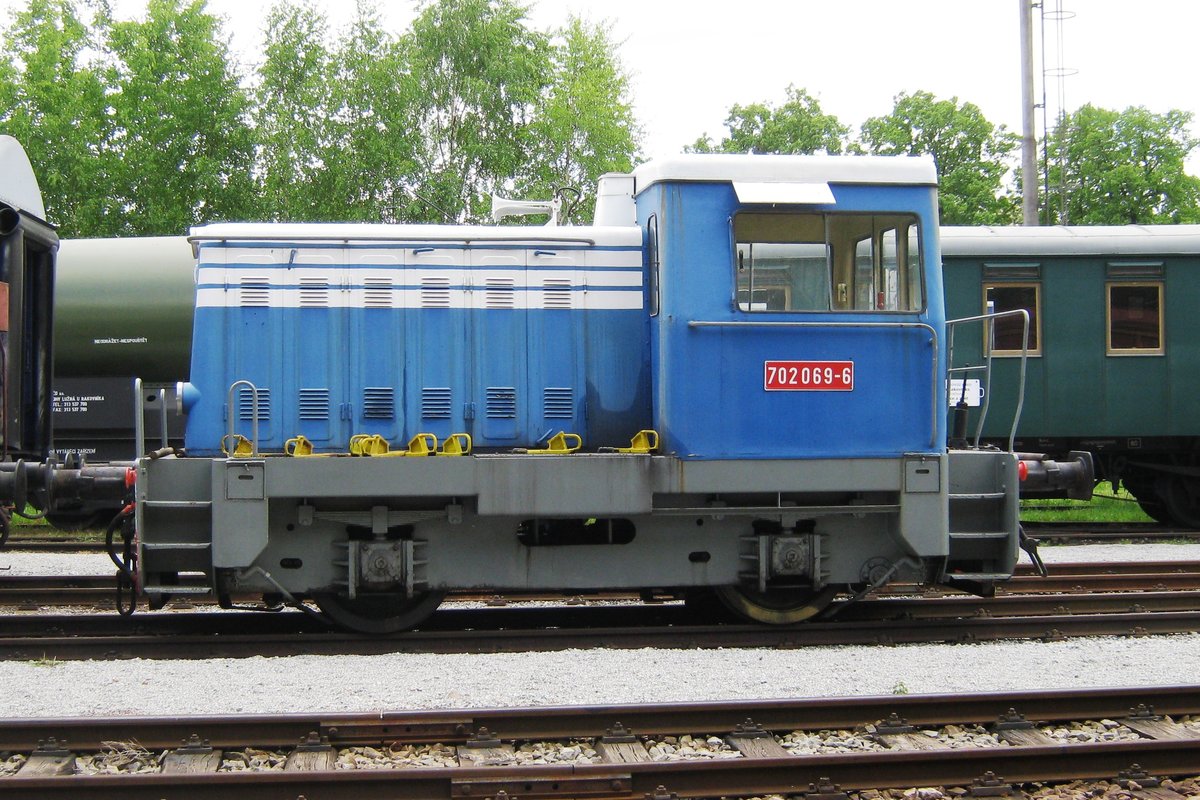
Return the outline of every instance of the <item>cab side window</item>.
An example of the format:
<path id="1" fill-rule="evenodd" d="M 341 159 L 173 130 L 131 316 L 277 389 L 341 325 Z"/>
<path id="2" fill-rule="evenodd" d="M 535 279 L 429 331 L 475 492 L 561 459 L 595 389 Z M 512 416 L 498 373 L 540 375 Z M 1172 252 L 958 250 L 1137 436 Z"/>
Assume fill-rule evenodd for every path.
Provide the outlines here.
<path id="1" fill-rule="evenodd" d="M 748 312 L 813 311 L 917 311 L 925 306 L 917 219 L 906 215 L 766 213 L 740 213 L 733 218 L 738 310 Z"/>

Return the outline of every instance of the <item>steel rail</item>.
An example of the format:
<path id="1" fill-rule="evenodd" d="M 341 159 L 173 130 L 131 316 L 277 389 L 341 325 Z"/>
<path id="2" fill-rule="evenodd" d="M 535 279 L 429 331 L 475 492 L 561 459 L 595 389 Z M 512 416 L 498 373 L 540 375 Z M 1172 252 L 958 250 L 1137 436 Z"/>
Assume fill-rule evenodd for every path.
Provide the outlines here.
<path id="1" fill-rule="evenodd" d="M 547 652 L 581 648 L 630 649 L 649 647 L 702 649 L 767 647 L 782 649 L 827 645 L 962 643 L 1004 640 L 1057 640 L 1081 636 L 1142 636 L 1200 632 L 1200 611 L 1179 611 L 1000 616 L 956 618 L 837 620 L 781 628 L 755 625 L 598 625 L 582 621 L 570 628 L 544 627 L 511 629 L 479 630 L 444 617 L 446 629 L 425 629 L 386 636 L 366 636 L 334 632 L 257 630 L 243 625 L 240 632 L 225 634 L 215 630 L 200 634 L 171 631 L 152 633 L 152 617 L 130 622 L 122 635 L 72 635 L 67 622 L 35 619 L 52 635 L 11 635 L 0 639 L 0 660 L 26 660 L 34 658 L 82 659 L 122 657 L 173 659 L 312 654 L 330 654 Z M 198 615 L 167 614 L 171 625 Z M 245 617 L 229 615 L 229 625 L 238 625 Z M 597 623 L 604 618 L 599 613 L 589 618 Z"/>
<path id="2" fill-rule="evenodd" d="M 1157 775 L 1194 775 L 1200 762 L 1200 740 L 1145 741 L 1032 748 L 1001 748 L 888 752 L 866 754 L 695 761 L 510 768 L 490 767 L 393 770 L 356 770 L 76 776 L 59 778 L 0 779 L 0 796 L 85 798 L 89 800 L 230 800 L 275 800 L 308 796 L 360 800 L 488 800 L 504 796 L 529 800 L 566 800 L 573 797 L 600 800 L 638 800 L 664 792 L 684 799 L 802 793 L 827 780 L 846 790 L 927 786 L 968 786 L 989 772 L 1013 782 L 1063 782 L 1081 779 L 1115 779 L 1118 772 L 1135 764 Z"/>
<path id="3" fill-rule="evenodd" d="M 947 620 L 957 618 L 1188 611 L 1200 611 L 1200 590 L 1172 591 L 1122 592 L 1063 594 L 1012 594 L 986 598 L 957 594 L 933 597 L 889 596 L 833 606 L 838 622 L 922 619 Z M 309 616 L 290 612 L 267 614 L 246 612 L 218 613 L 202 611 L 185 615 L 151 612 L 130 620 L 105 613 L 88 615 L 72 614 L 18 615 L 5 617 L 0 639 L 57 632 L 74 636 L 117 636 L 149 631 L 157 635 L 298 633 L 326 631 Z M 713 621 L 682 605 L 665 606 L 632 604 L 616 606 L 557 605 L 551 606 L 499 606 L 484 608 L 444 607 L 421 626 L 426 631 L 527 629 L 570 627 L 599 627 L 709 624 Z M 724 622 L 736 621 L 730 616 Z"/>
<path id="4" fill-rule="evenodd" d="M 1039 577 L 1029 565 L 1019 564 L 1013 579 L 998 585 L 999 591 L 1050 592 L 1115 591 L 1134 591 L 1158 588 L 1186 590 L 1200 587 L 1200 561 L 1134 561 L 1051 564 L 1048 578 Z M 0 576 L 0 603 L 36 601 L 43 605 L 99 602 L 110 603 L 116 587 L 115 577 L 109 575 L 52 576 Z M 524 592 L 508 592 L 501 594 L 456 593 L 454 599 L 503 602 L 528 600 L 551 601 L 578 604 L 590 599 L 605 600 L 634 599 L 636 595 L 626 592 L 582 592 L 574 593 Z M 881 591 L 900 593 L 953 591 L 942 587 L 920 587 L 910 584 L 895 584 Z M 211 599 L 197 598 L 191 601 L 201 605 L 211 604 Z"/>
<path id="5" fill-rule="evenodd" d="M 31 750 L 40 740 L 56 737 L 81 750 L 97 749 L 107 742 L 136 740 L 149 750 L 174 747 L 195 733 L 216 747 L 255 746 L 291 746 L 314 730 L 337 746 L 397 741 L 405 743 L 464 743 L 482 726 L 508 740 L 601 737 L 618 723 L 638 735 L 729 732 L 749 717 L 765 729 L 774 731 L 844 729 L 877 722 L 895 714 L 915 726 L 992 723 L 1013 709 L 1035 723 L 1125 717 L 1142 704 L 1161 715 L 1200 714 L 1200 684 L 1137 687 L 776 699 L 648 704 L 606 704 L 525 708 L 473 708 L 438 710 L 402 710 L 373 713 L 314 712 L 268 715 L 201 715 L 195 716 L 67 717 L 34 719 L 0 718 L 0 750 Z"/>
<path id="6" fill-rule="evenodd" d="M 1158 776 L 1191 776 L 1200 766 L 1200 738 L 1173 725 L 1166 739 L 1160 729 L 1137 741 L 923 750 L 889 750 L 847 755 L 799 755 L 739 758 L 710 761 L 607 763 L 564 766 L 468 767 L 201 774 L 0 778 L 0 796 L 112 798 L 255 798 L 299 796 L 467 800 L 507 796 L 549 800 L 573 797 L 628 800 L 656 793 L 658 786 L 683 798 L 805 792 L 810 785 L 830 781 L 848 790 L 921 786 L 967 786 L 989 771 L 1011 782 L 1111 779 L 1135 763 Z M 0 720 L 0 750 L 29 751 L 37 739 L 67 739 L 75 750 L 95 749 L 107 742 L 137 741 L 150 749 L 172 748 L 195 734 L 218 748 L 290 746 L 312 733 L 336 747 L 437 742 L 461 745 L 483 728 L 506 741 L 604 737 L 615 725 L 640 736 L 688 733 L 730 735 L 749 718 L 767 731 L 838 729 L 875 724 L 894 715 L 915 726 L 995 722 L 1015 710 L 1040 723 L 1123 717 L 1152 705 L 1154 713 L 1178 715 L 1200 713 L 1200 686 L 1173 686 L 1148 688 L 901 696 L 683 704 L 418 711 L 365 715 L 331 714 L 179 718 Z"/>

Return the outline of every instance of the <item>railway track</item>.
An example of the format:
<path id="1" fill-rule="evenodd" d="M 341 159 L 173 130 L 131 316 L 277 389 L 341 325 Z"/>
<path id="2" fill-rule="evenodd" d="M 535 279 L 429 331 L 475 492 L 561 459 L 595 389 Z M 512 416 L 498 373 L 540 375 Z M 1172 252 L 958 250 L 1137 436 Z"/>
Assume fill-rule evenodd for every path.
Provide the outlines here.
<path id="1" fill-rule="evenodd" d="M 7 616 L 0 625 L 0 659 L 197 658 L 308 654 L 451 653 L 525 652 L 593 648 L 609 649 L 758 647 L 791 648 L 821 645 L 975 642 L 1002 640 L 1054 640 L 1084 636 L 1143 636 L 1200 631 L 1200 591 L 1081 595 L 1031 595 L 984 599 L 959 596 L 940 598 L 878 598 L 831 609 L 835 619 L 782 628 L 714 621 L 682 605 L 647 607 L 632 605 L 603 607 L 444 608 L 418 630 L 387 636 L 367 636 L 331 631 L 310 616 L 294 611 L 267 614 L 246 612 L 147 613 L 125 618 L 111 613 Z"/>
<path id="2" fill-rule="evenodd" d="M 104 552 L 106 548 L 104 541 L 88 541 L 66 538 L 50 538 L 40 537 L 34 538 L 20 537 L 10 536 L 2 550 L 14 552 L 42 552 L 73 553 Z"/>
<path id="3" fill-rule="evenodd" d="M 1146 591 L 1177 591 L 1200 590 L 1200 561 L 1134 561 L 1101 563 L 1089 562 L 1052 564 L 1049 577 L 1041 577 L 1028 565 L 1020 564 L 1012 580 L 997 587 L 997 594 L 1072 593 Z M 115 577 L 108 575 L 78 576 L 5 576 L 0 573 L 0 607 L 34 610 L 56 606 L 87 606 L 108 610 L 113 609 L 116 587 Z M 458 595 L 459 599 L 501 605 L 528 600 L 576 605 L 639 600 L 637 596 L 613 592 L 602 592 L 585 595 L 533 594 L 504 596 L 494 595 Z M 911 594 L 916 590 L 910 585 L 897 585 L 886 590 L 884 594 Z M 209 605 L 203 598 L 187 600 L 187 605 Z M 927 595 L 947 594 L 942 590 L 930 590 Z M 237 599 L 250 603 L 253 598 Z M 668 594 L 659 599 L 672 599 Z"/>
<path id="4" fill-rule="evenodd" d="M 474 800 L 488 798 L 630 800 L 787 794 L 834 800 L 852 791 L 941 787 L 951 796 L 1020 796 L 1041 784 L 1080 781 L 1093 788 L 1123 783 L 1136 797 L 1163 800 L 1196 796 L 1200 766 L 1200 686 L 1136 689 L 875 697 L 810 700 L 401 712 L 370 715 L 327 714 L 178 718 L 7 720 L 0 722 L 0 753 L 6 753 L 0 796 L 96 798 L 267 798 L 292 797 Z"/>
<path id="5" fill-rule="evenodd" d="M 1200 530 L 1165 526 L 1153 522 L 1139 523 L 1089 523 L 1067 522 L 1026 522 L 1021 523 L 1027 534 L 1042 541 L 1063 543 L 1100 542 L 1151 542 L 1200 541 Z"/>

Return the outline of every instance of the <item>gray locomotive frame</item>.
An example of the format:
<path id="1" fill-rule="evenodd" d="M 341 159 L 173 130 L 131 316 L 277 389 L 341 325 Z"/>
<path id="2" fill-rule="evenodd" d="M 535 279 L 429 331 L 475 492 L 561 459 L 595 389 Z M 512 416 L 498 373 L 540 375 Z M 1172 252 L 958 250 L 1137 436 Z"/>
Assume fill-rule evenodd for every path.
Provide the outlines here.
<path id="1" fill-rule="evenodd" d="M 292 601 L 323 592 L 350 598 L 379 593 L 409 597 L 448 590 L 631 589 L 735 585 L 762 592 L 789 586 L 868 585 L 899 579 L 933 583 L 961 581 L 984 583 L 1009 577 L 1017 559 L 1017 456 L 998 451 L 952 451 L 947 454 L 913 453 L 900 458 L 806 460 L 684 461 L 671 456 L 612 454 L 529 455 L 481 454 L 452 457 L 361 457 L 143 458 L 138 461 L 138 551 L 144 591 L 154 606 L 180 594 L 260 592 Z M 633 525 L 633 535 L 611 544 L 537 544 L 517 536 L 523 520 L 581 518 L 602 525 L 617 517 Z"/>

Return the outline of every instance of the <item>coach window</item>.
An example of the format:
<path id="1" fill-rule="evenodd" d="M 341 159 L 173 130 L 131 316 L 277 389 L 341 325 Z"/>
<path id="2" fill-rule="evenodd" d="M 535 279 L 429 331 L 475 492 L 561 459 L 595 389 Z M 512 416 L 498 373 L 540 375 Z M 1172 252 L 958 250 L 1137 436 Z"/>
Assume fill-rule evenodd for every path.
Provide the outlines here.
<path id="1" fill-rule="evenodd" d="M 1040 283 L 993 283 L 984 285 L 984 300 L 987 311 L 997 313 L 1025 309 L 1029 314 L 1029 324 L 1028 355 L 1041 355 L 1040 330 Z M 985 352 L 1000 356 L 1021 354 L 1023 346 L 1024 322 L 1018 314 L 999 318 L 994 321 L 991 344 L 985 341 Z"/>
<path id="2" fill-rule="evenodd" d="M 1111 283 L 1107 285 L 1107 351 L 1109 355 L 1160 355 L 1164 353 L 1163 342 L 1162 283 Z"/>
<path id="3" fill-rule="evenodd" d="M 922 309 L 924 300 L 916 219 L 906 215 L 834 214 L 780 214 L 740 213 L 734 218 L 735 264 L 737 279 L 736 308 L 749 312 L 808 311 L 910 311 Z"/>

